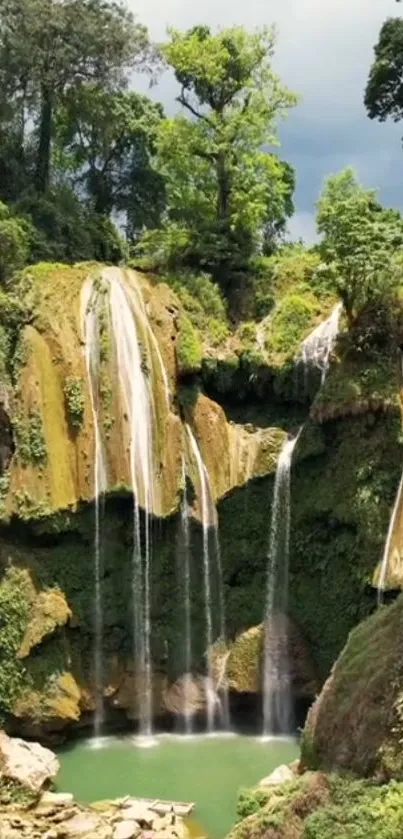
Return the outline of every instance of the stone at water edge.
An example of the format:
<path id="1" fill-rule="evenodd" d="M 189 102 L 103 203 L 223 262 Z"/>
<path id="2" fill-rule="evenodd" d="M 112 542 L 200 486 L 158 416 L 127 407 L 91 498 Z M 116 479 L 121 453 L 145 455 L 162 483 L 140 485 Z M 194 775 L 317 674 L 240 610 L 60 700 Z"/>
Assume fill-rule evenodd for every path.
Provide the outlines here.
<path id="1" fill-rule="evenodd" d="M 116 825 L 113 836 L 113 839 L 133 839 L 133 837 L 137 837 L 141 832 L 140 828 L 136 821 L 131 820 L 127 820 L 121 822 Z"/>
<path id="2" fill-rule="evenodd" d="M 264 787 L 280 785 L 284 783 L 292 780 L 295 778 L 295 774 L 289 766 L 285 765 L 281 765 L 274 770 L 270 775 L 264 778 L 259 782 L 258 787 Z"/>
<path id="3" fill-rule="evenodd" d="M 138 822 L 142 825 L 145 824 L 151 827 L 157 817 L 155 813 L 148 809 L 147 805 L 137 801 L 129 799 L 125 805 L 122 815 L 126 818 L 129 810 L 130 812 L 130 819 Z"/>
<path id="4" fill-rule="evenodd" d="M 59 835 L 73 839 L 105 839 L 112 835 L 109 826 L 102 823 L 100 819 L 93 815 L 85 813 L 79 813 L 68 820 L 58 825 L 58 829 Z"/>
<path id="5" fill-rule="evenodd" d="M 72 793 L 56 793 L 49 791 L 45 791 L 42 795 L 39 802 L 39 806 L 48 806 L 61 807 L 69 805 L 72 805 L 74 801 Z"/>
<path id="6" fill-rule="evenodd" d="M 54 779 L 59 770 L 59 762 L 53 752 L 37 743 L 29 743 L 17 738 L 11 738 L 2 730 L 0 736 L 0 779 L 7 779 L 12 780 L 21 786 L 36 793 L 40 791 L 46 782 Z"/>

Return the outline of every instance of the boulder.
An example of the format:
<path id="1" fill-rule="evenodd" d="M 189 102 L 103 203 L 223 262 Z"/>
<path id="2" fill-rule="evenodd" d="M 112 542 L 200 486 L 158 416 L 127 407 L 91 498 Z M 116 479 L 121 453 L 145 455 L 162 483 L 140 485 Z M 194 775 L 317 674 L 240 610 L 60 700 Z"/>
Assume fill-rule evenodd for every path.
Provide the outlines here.
<path id="1" fill-rule="evenodd" d="M 17 738 L 10 738 L 3 730 L 0 734 L 0 779 L 8 779 L 35 793 L 39 792 L 47 782 L 54 779 L 59 769 L 59 762 L 55 755 L 48 749 L 43 747 L 38 743 L 29 743 Z"/>
<path id="2" fill-rule="evenodd" d="M 156 814 L 152 811 L 148 809 L 147 804 L 130 798 L 124 806 L 124 817 L 137 822 L 142 826 L 151 827 L 156 818 Z"/>
<path id="3" fill-rule="evenodd" d="M 352 773 L 363 777 L 373 776 L 381 780 L 403 780 L 403 715 L 402 711 L 403 685 L 403 593 L 391 605 L 380 608 L 351 631 L 350 636 L 320 694 L 308 713 L 301 744 L 301 760 L 303 768 Z"/>
<path id="4" fill-rule="evenodd" d="M 59 825 L 59 835 L 71 839 L 109 839 L 112 835 L 112 830 L 95 816 L 84 812 L 77 814 L 70 819 Z"/>
<path id="5" fill-rule="evenodd" d="M 280 785 L 286 782 L 293 780 L 295 776 L 294 773 L 290 767 L 286 765 L 281 765 L 274 770 L 270 775 L 262 779 L 259 783 L 259 787 L 267 787 Z"/>
<path id="6" fill-rule="evenodd" d="M 279 660 L 284 656 L 288 656 L 291 685 L 293 695 L 299 699 L 312 699 L 317 695 L 318 681 L 315 667 L 307 640 L 297 623 L 285 614 L 279 613 L 274 616 L 271 628 L 272 633 L 271 642 L 274 657 Z M 226 678 L 229 690 L 235 693 L 248 693 L 253 694 L 260 693 L 262 689 L 263 648 L 264 644 L 264 624 L 252 627 L 239 634 L 228 649 L 229 653 L 226 662 Z M 216 663 L 215 658 L 223 655 L 222 649 L 214 645 L 210 652 L 213 670 L 218 670 L 220 665 Z"/>
<path id="7" fill-rule="evenodd" d="M 128 819 L 120 822 L 116 825 L 114 830 L 113 839 L 133 839 L 133 837 L 137 837 L 141 830 L 139 826 L 136 821 Z"/>

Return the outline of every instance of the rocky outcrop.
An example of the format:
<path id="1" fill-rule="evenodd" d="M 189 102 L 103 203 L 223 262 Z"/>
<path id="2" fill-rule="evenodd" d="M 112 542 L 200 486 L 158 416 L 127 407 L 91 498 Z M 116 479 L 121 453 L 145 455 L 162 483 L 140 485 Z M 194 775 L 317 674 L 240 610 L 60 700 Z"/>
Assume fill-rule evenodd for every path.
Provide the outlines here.
<path id="1" fill-rule="evenodd" d="M 272 640 L 273 647 L 279 646 L 279 652 L 275 655 L 288 657 L 293 695 L 299 699 L 307 699 L 312 698 L 317 694 L 318 682 L 314 664 L 306 641 L 301 630 L 292 619 L 282 615 L 278 615 L 273 622 L 273 630 L 274 636 Z M 263 623 L 257 627 L 253 627 L 240 634 L 228 648 L 225 666 L 225 677 L 230 692 L 254 694 L 261 692 L 263 683 L 263 648 L 264 638 Z M 217 646 L 212 651 L 213 660 L 217 661 L 216 665 L 217 673 L 220 669 L 220 662 L 224 653 L 222 647 Z"/>
<path id="2" fill-rule="evenodd" d="M 28 656 L 33 648 L 40 644 L 45 638 L 53 633 L 59 628 L 64 627 L 72 616 L 72 613 L 66 601 L 64 594 L 58 589 L 41 591 L 34 601 L 30 610 L 29 621 L 24 634 L 18 654 L 18 658 L 24 658 Z"/>
<path id="3" fill-rule="evenodd" d="M 309 712 L 302 740 L 302 762 L 309 768 L 322 768 L 328 770 L 352 771 L 362 776 L 375 776 L 382 779 L 395 778 L 403 779 L 403 759 L 401 745 L 403 734 L 403 594 L 392 605 L 380 608 L 374 614 L 352 631 L 347 643 L 317 699 Z"/>
<path id="4" fill-rule="evenodd" d="M 0 734 L 0 785 L 10 781 L 16 786 L 37 794 L 47 783 L 55 778 L 59 769 L 59 761 L 50 750 L 43 747 L 38 743 L 28 743 L 18 738 L 10 738 L 3 730 Z"/>
<path id="5" fill-rule="evenodd" d="M 140 836 L 149 839 L 187 839 L 189 833 L 182 819 L 173 812 L 163 816 L 152 810 L 148 809 L 146 805 L 135 799 L 126 798 L 113 801 L 100 801 L 86 807 L 77 804 L 69 793 L 44 793 L 36 803 L 15 797 L 7 806 L 2 800 L 0 778 L 0 834 L 3 839 L 77 839 L 136 839 Z"/>

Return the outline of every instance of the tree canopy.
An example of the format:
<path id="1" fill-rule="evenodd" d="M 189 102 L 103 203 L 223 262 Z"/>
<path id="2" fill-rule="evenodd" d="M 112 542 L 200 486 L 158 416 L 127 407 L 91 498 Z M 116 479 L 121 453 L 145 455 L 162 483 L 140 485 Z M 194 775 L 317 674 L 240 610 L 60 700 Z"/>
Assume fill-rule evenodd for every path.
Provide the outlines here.
<path id="1" fill-rule="evenodd" d="M 352 168 L 346 168 L 338 174 L 328 177 L 317 205 L 317 228 L 322 237 L 319 250 L 330 285 L 341 299 L 350 325 L 351 325 L 367 303 L 383 298 L 396 288 L 401 272 L 401 259 L 403 252 L 403 221 L 398 211 L 384 210 L 376 200 L 376 191 L 363 189 Z"/>
<path id="2" fill-rule="evenodd" d="M 365 94 L 365 105 L 370 118 L 384 121 L 389 117 L 395 121 L 400 121 L 403 116 L 403 19 L 399 18 L 387 19 L 381 29 L 378 42 L 374 49 L 375 58 L 371 68 Z"/>
<path id="3" fill-rule="evenodd" d="M 296 97 L 281 84 L 271 65 L 274 46 L 274 31 L 265 28 L 250 34 L 242 26 L 219 30 L 215 35 L 206 26 L 197 26 L 185 32 L 170 29 L 168 42 L 162 46 L 163 57 L 174 72 L 181 89 L 176 99 L 183 110 L 173 118 L 161 122 L 157 135 L 157 168 L 165 180 L 167 203 L 165 226 L 167 240 L 177 239 L 177 255 L 192 264 L 206 266 L 227 291 L 236 272 L 244 269 L 250 257 L 262 243 L 265 232 L 280 230 L 293 205 L 290 198 L 294 184 L 292 170 L 265 148 L 276 145 L 276 123 L 296 101 Z"/>

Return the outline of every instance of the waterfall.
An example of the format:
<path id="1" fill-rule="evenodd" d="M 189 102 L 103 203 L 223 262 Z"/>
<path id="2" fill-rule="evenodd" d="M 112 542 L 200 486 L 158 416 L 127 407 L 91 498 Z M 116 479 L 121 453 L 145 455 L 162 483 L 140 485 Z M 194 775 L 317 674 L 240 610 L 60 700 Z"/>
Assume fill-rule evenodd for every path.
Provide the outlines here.
<path id="1" fill-rule="evenodd" d="M 226 621 L 225 604 L 221 555 L 221 551 L 219 537 L 218 522 L 214 529 L 214 542 L 218 579 L 219 612 L 220 626 L 220 637 L 224 645 L 226 644 Z M 221 694 L 221 722 L 222 726 L 225 730 L 229 730 L 230 724 L 229 701 L 228 688 L 225 676 L 226 674 L 226 666 L 229 655 L 228 652 L 224 657 L 221 676 L 217 682 L 217 693 Z"/>
<path id="2" fill-rule="evenodd" d="M 210 565 L 209 536 L 210 518 L 208 484 L 206 471 L 197 442 L 190 427 L 186 426 L 197 467 L 199 480 L 203 538 L 203 561 L 206 641 L 207 665 L 206 688 L 207 722 L 207 728 L 210 733 L 214 730 L 216 696 L 214 690 L 211 664 L 209 652 L 212 647 L 213 639 L 212 616 L 211 587 L 210 576 L 211 572 Z"/>
<path id="3" fill-rule="evenodd" d="M 330 355 L 335 344 L 339 329 L 339 321 L 342 308 L 342 304 L 338 303 L 333 309 L 329 317 L 315 328 L 302 342 L 298 359 L 298 363 L 302 365 L 304 370 L 304 378 L 306 383 L 307 374 L 309 370 L 317 368 L 321 373 L 321 385 L 324 381 L 330 364 Z"/>
<path id="4" fill-rule="evenodd" d="M 101 551 L 100 528 L 100 496 L 106 491 L 107 483 L 102 444 L 100 435 L 95 383 L 98 375 L 100 359 L 99 354 L 99 326 L 92 280 L 88 280 L 82 287 L 81 298 L 81 328 L 84 344 L 85 363 L 87 375 L 94 432 L 94 495 L 95 513 L 94 546 L 94 632 L 95 639 L 94 648 L 95 706 L 94 725 L 94 737 L 99 737 L 101 733 L 104 714 L 103 692 L 104 688 L 103 669 L 103 620 Z"/>
<path id="5" fill-rule="evenodd" d="M 133 651 L 139 701 L 140 734 L 148 738 L 152 733 L 152 675 L 151 652 L 150 583 L 151 539 L 149 510 L 153 510 L 153 492 L 151 398 L 147 376 L 143 366 L 141 349 L 133 309 L 133 302 L 119 272 L 110 282 L 109 299 L 112 329 L 115 345 L 120 387 L 128 420 L 130 441 L 130 470 L 134 501 L 133 518 L 132 590 L 133 606 Z M 142 545 L 140 525 L 140 502 L 145 510 L 144 545 Z"/>
<path id="6" fill-rule="evenodd" d="M 170 405 L 170 391 L 168 378 L 166 370 L 157 341 L 149 323 L 145 305 L 140 292 L 136 284 L 130 284 L 128 290 L 135 307 L 138 310 L 145 328 L 148 337 L 151 341 L 154 350 L 158 361 L 164 388 L 165 400 L 169 411 Z M 129 277 L 133 277 L 133 273 L 129 272 Z"/>
<path id="7" fill-rule="evenodd" d="M 287 733 L 290 729 L 292 718 L 291 689 L 287 645 L 288 639 L 287 614 L 290 520 L 290 483 L 292 456 L 299 434 L 295 438 L 286 440 L 279 457 L 276 471 L 272 507 L 269 551 L 268 556 L 268 572 L 264 635 L 263 714 L 263 735 L 268 736 L 276 732 Z"/>
<path id="8" fill-rule="evenodd" d="M 209 537 L 211 528 L 213 528 L 214 538 L 214 555 L 218 585 L 219 630 L 223 643 L 225 643 L 225 610 L 221 561 L 218 530 L 217 512 L 214 504 L 207 470 L 203 461 L 198 445 L 191 428 L 187 425 L 187 430 L 189 437 L 192 451 L 197 468 L 200 490 L 201 511 L 203 535 L 203 568 L 206 638 L 207 672 L 205 683 L 207 714 L 207 729 L 210 734 L 214 731 L 216 712 L 221 716 L 222 723 L 225 727 L 229 727 L 228 694 L 227 687 L 223 688 L 222 694 L 223 698 L 221 705 L 215 689 L 212 668 L 211 653 L 213 642 L 213 605 L 211 588 L 212 562 Z"/>
<path id="9" fill-rule="evenodd" d="M 396 496 L 390 521 L 385 545 L 381 564 L 381 568 L 377 588 L 377 596 L 378 606 L 382 605 L 389 560 L 390 550 L 393 535 L 398 511 L 403 491 L 403 472 Z"/>
<path id="10" fill-rule="evenodd" d="M 185 704 L 184 715 L 185 733 L 188 734 L 192 733 L 192 706 L 191 697 L 192 675 L 192 646 L 191 623 L 190 575 L 190 544 L 189 511 L 187 495 L 186 478 L 186 468 L 184 456 L 182 458 L 182 474 L 183 494 L 181 506 L 181 527 L 183 554 L 182 553 L 183 561 L 181 569 L 183 577 L 184 611 L 184 640 L 185 690 Z"/>

